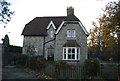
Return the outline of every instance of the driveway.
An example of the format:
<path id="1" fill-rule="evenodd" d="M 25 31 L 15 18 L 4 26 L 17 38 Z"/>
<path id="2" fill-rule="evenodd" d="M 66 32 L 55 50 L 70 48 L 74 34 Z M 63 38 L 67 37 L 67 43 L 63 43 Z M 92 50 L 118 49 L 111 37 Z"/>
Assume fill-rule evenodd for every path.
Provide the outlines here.
<path id="1" fill-rule="evenodd" d="M 23 69 L 17 68 L 14 66 L 7 66 L 3 68 L 2 71 L 2 79 L 41 79 L 36 76 L 34 74 L 25 72 Z"/>

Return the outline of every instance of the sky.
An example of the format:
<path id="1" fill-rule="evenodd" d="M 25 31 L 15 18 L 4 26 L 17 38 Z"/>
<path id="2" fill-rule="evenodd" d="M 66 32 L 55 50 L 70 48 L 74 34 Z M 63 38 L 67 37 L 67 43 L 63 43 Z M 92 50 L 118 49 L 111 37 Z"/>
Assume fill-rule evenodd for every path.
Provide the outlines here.
<path id="1" fill-rule="evenodd" d="M 11 17 L 13 18 L 12 19 L 7 25 L 5 29 L 1 23 L 0 25 L 0 43 L 2 43 L 2 41 L 1 39 L 4 38 L 5 35 L 8 34 L 10 41 L 10 45 L 21 46 L 23 46 L 23 36 L 21 34 L 26 24 L 36 17 L 54 16 L 66 16 L 67 14 L 67 10 L 66 12 L 67 7 L 71 7 L 70 6 L 74 7 L 74 13 L 77 17 L 82 23 L 89 33 L 90 28 L 92 28 L 92 21 L 97 21 L 96 17 L 97 18 L 99 18 L 101 13 L 103 13 L 102 8 L 105 8 L 105 6 L 108 2 L 113 1 L 118 1 L 116 0 L 5 0 L 11 3 L 10 9 L 14 11 L 15 11 L 15 15 Z"/>

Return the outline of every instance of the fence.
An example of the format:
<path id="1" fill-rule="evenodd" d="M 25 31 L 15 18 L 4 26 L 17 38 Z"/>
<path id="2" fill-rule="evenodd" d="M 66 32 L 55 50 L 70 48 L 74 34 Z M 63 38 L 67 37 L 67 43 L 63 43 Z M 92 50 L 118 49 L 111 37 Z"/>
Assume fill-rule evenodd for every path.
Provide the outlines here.
<path id="1" fill-rule="evenodd" d="M 46 74 L 55 78 L 60 79 L 81 79 L 82 75 L 81 77 L 81 66 L 75 66 L 74 68 L 70 68 L 74 66 L 69 66 L 65 68 L 58 68 L 60 67 L 56 68 L 53 64 L 47 64 L 46 68 L 44 70 L 45 74 Z"/>

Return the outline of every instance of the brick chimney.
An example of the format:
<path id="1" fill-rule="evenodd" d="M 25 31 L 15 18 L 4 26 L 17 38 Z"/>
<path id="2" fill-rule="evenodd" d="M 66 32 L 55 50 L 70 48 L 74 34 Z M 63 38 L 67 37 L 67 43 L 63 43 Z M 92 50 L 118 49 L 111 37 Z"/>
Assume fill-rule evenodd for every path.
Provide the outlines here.
<path id="1" fill-rule="evenodd" d="M 72 15 L 74 15 L 74 9 L 71 5 L 70 7 L 67 7 L 67 16 Z"/>

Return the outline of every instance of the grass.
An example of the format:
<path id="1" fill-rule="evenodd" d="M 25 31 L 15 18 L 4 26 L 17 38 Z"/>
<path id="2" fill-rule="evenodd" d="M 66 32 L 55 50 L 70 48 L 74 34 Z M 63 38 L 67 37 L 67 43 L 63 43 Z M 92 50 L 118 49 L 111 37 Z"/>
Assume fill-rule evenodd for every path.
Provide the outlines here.
<path id="1" fill-rule="evenodd" d="M 107 65 L 110 67 L 117 67 L 119 65 L 116 63 L 108 63 Z"/>
<path id="2" fill-rule="evenodd" d="M 114 63 L 107 63 L 109 64 L 105 64 L 103 68 L 102 70 L 101 68 L 101 76 L 105 79 L 117 79 L 118 75 L 118 64 Z"/>

